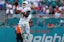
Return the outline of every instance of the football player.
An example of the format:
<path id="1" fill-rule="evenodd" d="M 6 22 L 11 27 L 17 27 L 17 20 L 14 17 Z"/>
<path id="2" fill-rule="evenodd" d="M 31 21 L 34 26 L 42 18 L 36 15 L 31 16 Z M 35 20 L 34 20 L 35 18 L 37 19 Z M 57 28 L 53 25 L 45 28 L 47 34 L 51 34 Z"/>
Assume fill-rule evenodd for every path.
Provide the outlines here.
<path id="1" fill-rule="evenodd" d="M 10 13 L 12 16 L 13 12 L 13 6 L 9 1 L 6 5 L 6 10 L 7 18 Z"/>
<path id="2" fill-rule="evenodd" d="M 23 36 L 23 42 L 32 42 L 31 41 L 30 37 L 31 38 L 30 36 L 31 34 L 30 33 L 30 29 L 29 22 L 32 17 L 32 14 L 30 14 L 31 9 L 28 5 L 28 2 L 26 1 L 25 0 L 22 4 L 21 11 L 22 9 L 22 14 L 21 12 L 22 17 L 21 17 L 18 25 L 20 26 L 21 32 Z M 28 41 L 24 38 L 26 38 L 24 34 L 25 34 L 24 30 L 25 30 L 28 38 Z"/>

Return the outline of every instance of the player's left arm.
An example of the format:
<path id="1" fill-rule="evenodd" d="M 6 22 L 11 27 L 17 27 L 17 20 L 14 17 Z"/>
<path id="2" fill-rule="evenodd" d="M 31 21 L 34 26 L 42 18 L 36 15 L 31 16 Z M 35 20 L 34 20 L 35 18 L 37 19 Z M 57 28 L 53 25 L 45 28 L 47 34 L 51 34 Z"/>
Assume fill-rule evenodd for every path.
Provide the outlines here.
<path id="1" fill-rule="evenodd" d="M 29 21 L 30 21 L 32 17 L 32 13 L 31 15 L 30 13 L 27 19 Z"/>
<path id="2" fill-rule="evenodd" d="M 29 7 L 27 13 L 29 14 L 28 19 L 28 21 L 30 21 L 32 17 L 31 11 L 31 7 L 30 9 Z"/>

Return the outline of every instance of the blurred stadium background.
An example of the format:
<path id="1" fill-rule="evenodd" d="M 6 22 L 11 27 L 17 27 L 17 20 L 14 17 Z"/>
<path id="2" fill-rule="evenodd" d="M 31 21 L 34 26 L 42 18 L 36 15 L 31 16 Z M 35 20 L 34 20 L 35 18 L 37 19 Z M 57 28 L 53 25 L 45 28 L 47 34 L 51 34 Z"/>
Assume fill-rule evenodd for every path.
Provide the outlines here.
<path id="1" fill-rule="evenodd" d="M 44 34 L 44 30 L 47 35 L 50 35 L 53 36 L 56 33 L 61 36 L 64 34 L 64 22 L 63 23 L 60 23 L 61 20 L 63 20 L 64 21 L 64 10 L 62 12 L 60 12 L 61 14 L 60 18 L 55 18 L 55 16 L 53 14 L 49 14 L 48 13 L 47 14 L 43 12 L 37 11 L 37 9 L 34 10 L 32 10 L 32 13 L 33 13 L 34 17 L 32 18 L 33 25 L 31 26 L 31 30 L 34 30 L 34 32 L 31 32 L 34 36 L 37 36 L 38 35 L 42 36 Z M 6 13 L 6 7 L 5 6 L 7 2 L 10 2 L 11 4 L 14 4 L 15 1 L 18 1 L 19 5 L 21 5 L 24 0 L 0 0 L 0 2 L 2 2 L 2 4 L 0 3 L 0 42 L 16 42 L 16 34 L 15 34 L 15 29 L 14 29 L 14 26 L 16 26 L 19 21 L 19 18 L 17 17 L 17 18 L 10 18 L 9 16 L 7 20 L 6 14 L 5 13 Z M 45 6 L 49 6 L 52 5 L 53 8 L 55 8 L 57 4 L 59 8 L 61 5 L 64 4 L 64 0 L 41 0 L 41 4 L 44 5 L 44 8 L 45 8 Z M 50 23 L 50 20 L 54 24 L 54 27 L 53 28 L 48 28 L 47 25 Z M 38 22 L 38 20 L 40 19 L 39 16 L 42 16 L 42 20 L 44 21 L 38 25 L 37 21 Z M 37 30 L 40 30 L 40 33 L 37 33 Z M 49 30 L 49 32 L 46 32 L 47 30 Z M 35 11 L 37 12 L 35 13 Z M 57 40 L 56 42 L 58 42 Z M 43 30 L 43 32 L 42 31 Z M 34 32 L 36 32 L 34 33 Z M 4 2 L 3 2 L 4 1 Z M 63 5 L 64 6 L 64 5 Z M 38 13 L 39 12 L 39 13 Z M 12 20 L 12 21 L 11 21 Z M 44 23 L 44 24 L 43 24 Z"/>

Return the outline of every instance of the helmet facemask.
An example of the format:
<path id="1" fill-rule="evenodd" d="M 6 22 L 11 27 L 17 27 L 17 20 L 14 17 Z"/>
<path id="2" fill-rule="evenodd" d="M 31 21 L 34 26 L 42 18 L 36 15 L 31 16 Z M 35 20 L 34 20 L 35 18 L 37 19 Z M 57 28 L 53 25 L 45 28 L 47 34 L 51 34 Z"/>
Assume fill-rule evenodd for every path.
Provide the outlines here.
<path id="1" fill-rule="evenodd" d="M 25 0 L 22 4 L 22 7 L 27 7 L 28 6 L 28 2 L 26 1 Z"/>

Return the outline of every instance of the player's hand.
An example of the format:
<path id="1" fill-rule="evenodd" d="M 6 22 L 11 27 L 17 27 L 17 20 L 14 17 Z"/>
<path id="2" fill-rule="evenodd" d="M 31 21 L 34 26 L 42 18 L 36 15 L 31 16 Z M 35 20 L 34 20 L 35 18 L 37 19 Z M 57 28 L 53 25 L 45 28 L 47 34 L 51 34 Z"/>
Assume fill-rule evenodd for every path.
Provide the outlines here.
<path id="1" fill-rule="evenodd" d="M 21 12 L 21 14 L 25 14 L 25 12 Z"/>

